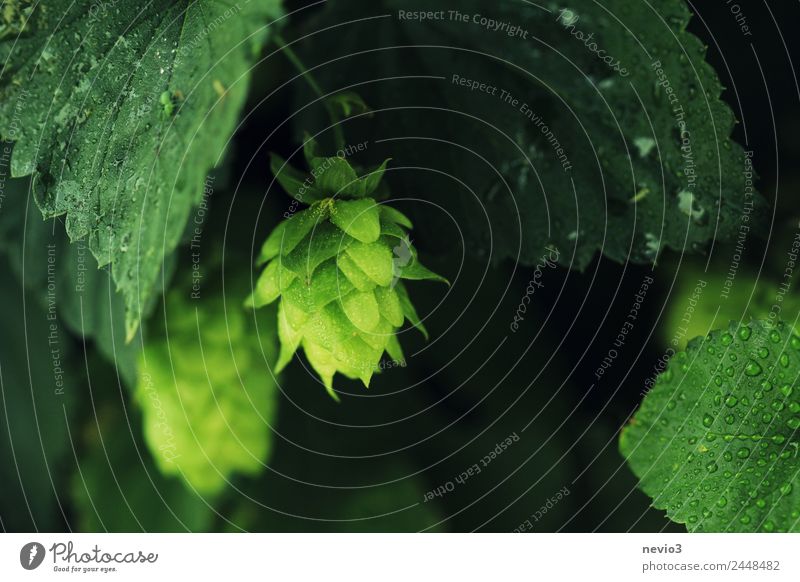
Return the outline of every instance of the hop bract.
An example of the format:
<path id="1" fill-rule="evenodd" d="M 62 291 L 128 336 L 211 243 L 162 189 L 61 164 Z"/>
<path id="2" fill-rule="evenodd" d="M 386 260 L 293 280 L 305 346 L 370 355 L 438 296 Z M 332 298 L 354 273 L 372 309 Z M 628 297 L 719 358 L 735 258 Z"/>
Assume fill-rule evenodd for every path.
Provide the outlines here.
<path id="1" fill-rule="evenodd" d="M 402 281 L 428 279 L 447 282 L 421 264 L 407 234 L 412 225 L 405 215 L 372 197 L 380 185 L 388 161 L 360 177 L 344 157 L 318 157 L 314 141 L 309 141 L 304 151 L 312 176 L 305 176 L 276 156 L 272 157 L 272 170 L 280 184 L 297 200 L 311 206 L 294 214 L 279 224 L 264 243 L 258 264 L 266 265 L 248 302 L 258 307 L 278 301 L 278 327 L 281 349 L 276 372 L 282 370 L 291 360 L 298 348 L 302 347 L 309 362 L 334 398 L 333 377 L 338 372 L 351 379 L 360 379 L 367 387 L 385 351 L 394 360 L 401 362 L 405 359 L 396 334 L 406 319 L 428 337 Z"/>

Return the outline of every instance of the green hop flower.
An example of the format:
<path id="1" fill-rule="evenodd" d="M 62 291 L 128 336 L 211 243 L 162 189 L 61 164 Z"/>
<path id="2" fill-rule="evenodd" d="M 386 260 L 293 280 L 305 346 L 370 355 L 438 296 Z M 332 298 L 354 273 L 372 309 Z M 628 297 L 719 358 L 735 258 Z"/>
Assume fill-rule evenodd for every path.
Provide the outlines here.
<path id="1" fill-rule="evenodd" d="M 265 267 L 247 303 L 258 308 L 278 301 L 278 330 L 281 346 L 276 372 L 280 372 L 291 360 L 298 348 L 302 348 L 310 364 L 319 375 L 330 395 L 338 400 L 333 388 L 333 376 L 338 372 L 351 379 L 360 379 L 367 387 L 385 351 L 394 361 L 403 362 L 404 356 L 396 334 L 406 319 L 428 338 L 402 280 L 446 280 L 421 265 L 407 233 L 413 225 L 405 215 L 374 198 L 389 160 L 360 178 L 345 157 L 317 157 L 315 143 L 309 139 L 304 150 L 312 174 L 308 178 L 275 155 L 272 159 L 272 170 L 280 184 L 297 200 L 311 206 L 290 216 L 278 225 L 264 243 L 258 262 Z"/>
<path id="2" fill-rule="evenodd" d="M 213 495 L 222 490 L 233 473 L 255 475 L 263 469 L 271 448 L 271 430 L 277 405 L 276 379 L 269 369 L 277 354 L 277 343 L 260 323 L 258 334 L 252 328 L 252 315 L 225 303 L 222 296 L 215 294 L 207 299 L 189 300 L 188 294 L 175 290 L 166 297 L 164 304 L 164 322 L 149 330 L 140 361 L 135 400 L 141 406 L 145 439 L 162 474 L 181 476 L 198 493 Z"/>

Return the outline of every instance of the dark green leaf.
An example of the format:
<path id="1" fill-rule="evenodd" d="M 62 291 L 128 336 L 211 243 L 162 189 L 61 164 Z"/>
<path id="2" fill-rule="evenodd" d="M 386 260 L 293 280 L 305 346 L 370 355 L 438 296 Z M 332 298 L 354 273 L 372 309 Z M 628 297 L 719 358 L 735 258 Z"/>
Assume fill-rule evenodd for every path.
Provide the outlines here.
<path id="1" fill-rule="evenodd" d="M 394 177 L 396 189 L 416 193 L 444 210 L 436 213 L 421 207 L 416 220 L 420 234 L 434 237 L 458 224 L 474 254 L 538 263 L 550 243 L 561 249 L 560 262 L 584 269 L 599 251 L 614 260 L 653 263 L 664 248 L 696 251 L 711 240 L 734 241 L 742 224 L 752 228 L 764 218 L 764 200 L 747 187 L 752 168 L 741 147 L 729 138 L 736 125 L 732 111 L 720 98 L 722 84 L 705 59 L 706 49 L 698 38 L 686 30 L 690 15 L 684 0 L 659 0 L 648 2 L 576 0 L 567 7 L 521 2 L 454 1 L 440 3 L 445 19 L 421 21 L 398 16 L 431 9 L 430 3 L 419 0 L 330 0 L 311 26 L 314 40 L 302 46 L 307 65 L 319 68 L 321 85 L 335 91 L 345 78 L 349 84 L 381 78 L 381 83 L 364 83 L 360 91 L 375 110 L 374 119 L 352 128 L 369 128 L 349 139 L 381 140 L 398 134 L 397 127 L 414 128 L 401 139 L 388 140 L 375 156 L 391 155 L 405 170 Z M 325 131 L 328 120 L 300 119 L 301 129 Z M 475 14 L 506 28 L 491 30 L 470 18 Z M 471 16 L 466 22 L 449 15 L 454 11 Z"/>
<path id="2" fill-rule="evenodd" d="M 800 468 L 797 453 L 800 442 L 800 337 L 793 334 L 788 326 L 771 327 L 766 321 L 756 321 L 749 325 L 733 323 L 725 330 L 712 332 L 708 338 L 697 338 L 671 360 L 620 437 L 620 448 L 640 482 L 640 487 L 653 498 L 653 506 L 666 511 L 671 520 L 685 524 L 690 531 L 800 531 Z"/>
<path id="3" fill-rule="evenodd" d="M 0 82 L 0 138 L 16 141 L 11 164 L 13 176 L 32 175 L 38 203 L 46 217 L 65 215 L 66 230 L 72 240 L 84 239 L 100 265 L 113 264 L 112 275 L 126 302 L 128 338 L 138 327 L 142 312 L 152 296 L 165 258 L 178 244 L 193 207 L 212 192 L 214 185 L 204 182 L 209 171 L 220 162 L 246 98 L 249 70 L 270 29 L 267 22 L 281 14 L 278 0 L 231 5 L 211 0 L 181 1 L 164 4 L 142 3 L 119 3 L 109 10 L 96 10 L 94 0 L 58 0 L 36 5 L 20 35 L 5 36 L 0 43 L 0 60 L 5 64 Z"/>

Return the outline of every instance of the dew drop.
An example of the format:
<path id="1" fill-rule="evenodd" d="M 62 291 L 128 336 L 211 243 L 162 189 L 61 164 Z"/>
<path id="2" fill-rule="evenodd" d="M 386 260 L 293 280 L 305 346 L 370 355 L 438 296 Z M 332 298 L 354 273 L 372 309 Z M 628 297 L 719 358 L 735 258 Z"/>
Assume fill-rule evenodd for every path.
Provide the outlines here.
<path id="1" fill-rule="evenodd" d="M 745 367 L 745 375 L 752 377 L 757 376 L 761 374 L 763 370 L 761 366 L 756 362 L 751 360 Z"/>

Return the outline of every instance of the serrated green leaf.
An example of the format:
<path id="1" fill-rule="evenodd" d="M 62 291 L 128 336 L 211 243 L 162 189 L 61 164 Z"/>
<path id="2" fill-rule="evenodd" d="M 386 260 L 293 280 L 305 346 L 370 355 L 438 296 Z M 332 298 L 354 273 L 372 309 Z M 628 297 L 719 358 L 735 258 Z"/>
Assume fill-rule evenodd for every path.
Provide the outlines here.
<path id="1" fill-rule="evenodd" d="M 381 236 L 381 228 L 378 208 L 373 199 L 363 199 L 359 200 L 336 200 L 329 219 L 348 235 L 363 243 L 373 243 Z"/>
<path id="2" fill-rule="evenodd" d="M 48 276 L 55 276 L 58 293 L 57 309 L 58 317 L 72 333 L 92 342 L 106 360 L 116 366 L 126 385 L 132 388 L 136 382 L 136 369 L 141 344 L 137 340 L 126 344 L 125 323 L 125 307 L 123 297 L 117 293 L 107 269 L 98 269 L 86 244 L 81 241 L 70 244 L 64 226 L 56 219 L 44 221 L 33 201 L 29 178 L 8 180 L 4 183 L 0 221 L 0 251 L 5 253 L 17 278 L 45 308 L 52 305 L 53 296 L 47 296 Z M 8 168 L 4 158 L 0 163 L 0 175 L 8 175 Z M 167 261 L 164 276 L 169 279 L 169 261 Z"/>
<path id="3" fill-rule="evenodd" d="M 534 7 L 524 2 L 461 1 L 457 10 L 500 24 L 512 23 L 519 34 L 507 34 L 450 17 L 422 22 L 396 17 L 400 12 L 430 11 L 430 3 L 419 0 L 330 0 L 309 27 L 316 31 L 315 42 L 304 47 L 308 60 L 327 63 L 318 76 L 323 86 L 332 85 L 355 69 L 369 78 L 399 79 L 360 88 L 366 101 L 392 110 L 392 115 L 378 116 L 352 139 L 375 140 L 391 133 L 398 127 L 414 127 L 418 139 L 394 141 L 391 155 L 405 167 L 426 167 L 422 192 L 417 172 L 397 173 L 394 184 L 448 210 L 419 216 L 427 232 L 448 232 L 454 222 L 462 228 L 469 251 L 536 265 L 552 243 L 562 250 L 559 261 L 581 270 L 600 252 L 619 262 L 653 263 L 665 247 L 694 253 L 712 240 L 735 241 L 745 207 L 751 224 L 764 224 L 766 202 L 757 194 L 751 198 L 746 176 L 751 168 L 742 148 L 730 138 L 736 124 L 730 108 L 721 99 L 721 80 L 706 61 L 706 47 L 687 27 L 691 16 L 684 0 L 657 0 L 653 2 L 575 0 L 567 4 Z M 309 112 L 297 121 L 302 130 L 324 131 L 330 122 Z M 410 84 L 398 80 L 428 71 L 431 80 Z"/>
<path id="4" fill-rule="evenodd" d="M 393 257 L 391 251 L 384 245 L 379 242 L 368 244 L 359 242 L 355 242 L 347 248 L 347 254 L 362 271 L 373 281 L 378 285 L 383 286 L 389 285 L 393 279 Z"/>
<path id="5" fill-rule="evenodd" d="M 16 141 L 11 166 L 14 177 L 32 174 L 38 204 L 46 217 L 65 215 L 66 228 L 71 240 L 84 239 L 100 265 L 112 264 L 112 276 L 125 299 L 129 339 L 138 327 L 142 311 L 152 297 L 164 259 L 178 244 L 193 207 L 213 190 L 213 184 L 203 184 L 209 171 L 220 163 L 247 95 L 249 72 L 268 33 L 268 23 L 281 13 L 279 0 L 230 5 L 209 0 L 172 2 L 151 10 L 134 3 L 120 3 L 112 10 L 94 11 L 94 0 L 56 1 L 36 5 L 21 35 L 7 36 L 0 41 L 0 59 L 5 64 L 0 83 L 0 137 Z"/>
<path id="6" fill-rule="evenodd" d="M 772 326 L 766 321 L 756 321 L 749 325 L 732 323 L 728 329 L 712 332 L 708 338 L 697 338 L 671 360 L 620 437 L 620 449 L 640 481 L 640 487 L 652 497 L 655 508 L 664 509 L 671 520 L 685 524 L 690 531 L 800 531 L 800 463 L 796 454 L 800 443 L 800 339 L 785 325 Z"/>

